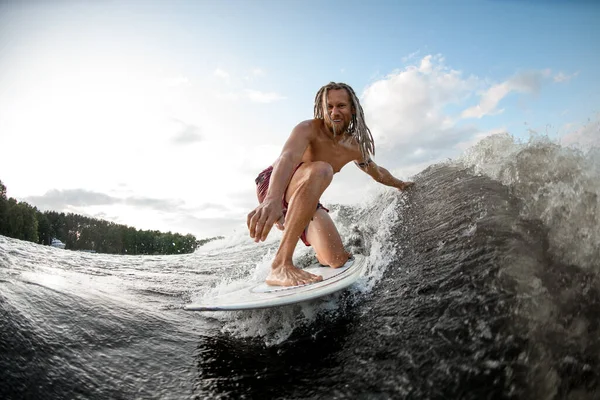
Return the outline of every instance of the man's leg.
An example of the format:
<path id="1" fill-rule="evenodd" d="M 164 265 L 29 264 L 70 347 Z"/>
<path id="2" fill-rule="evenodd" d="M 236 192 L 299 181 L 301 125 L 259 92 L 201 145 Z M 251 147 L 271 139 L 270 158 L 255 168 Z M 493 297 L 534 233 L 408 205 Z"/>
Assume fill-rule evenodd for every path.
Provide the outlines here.
<path id="1" fill-rule="evenodd" d="M 314 249 L 318 260 L 321 264 L 329 266 L 333 268 L 338 268 L 344 265 L 347 261 L 350 255 L 344 248 L 341 238 L 329 214 L 324 209 L 319 209 L 315 214 L 313 219 L 310 223 L 307 230 L 307 240 Z"/>
<path id="2" fill-rule="evenodd" d="M 321 281 L 323 277 L 312 274 L 297 268 L 293 264 L 292 259 L 295 248 L 300 236 L 315 214 L 318 202 L 322 194 L 329 185 L 333 177 L 333 168 L 326 162 L 311 162 L 302 164 L 293 175 L 286 192 L 286 200 L 289 204 L 285 219 L 285 227 L 281 242 L 272 264 L 272 269 L 266 280 L 268 285 L 291 286 Z"/>

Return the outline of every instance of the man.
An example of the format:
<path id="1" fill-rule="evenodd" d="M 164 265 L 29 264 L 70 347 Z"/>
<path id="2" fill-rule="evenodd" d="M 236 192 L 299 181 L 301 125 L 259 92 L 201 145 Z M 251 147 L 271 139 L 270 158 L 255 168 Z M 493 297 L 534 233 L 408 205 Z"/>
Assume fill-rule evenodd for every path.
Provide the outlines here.
<path id="1" fill-rule="evenodd" d="M 320 89 L 315 98 L 314 119 L 301 122 L 294 128 L 276 161 L 256 178 L 257 192 L 260 204 L 246 217 L 250 235 L 256 242 L 265 241 L 274 223 L 283 231 L 281 242 L 272 264 L 272 269 L 266 280 L 267 285 L 292 286 L 322 281 L 322 277 L 294 267 L 292 257 L 299 237 L 307 246 L 311 245 L 315 250 L 317 259 L 321 264 L 336 268 L 343 266 L 351 255 L 344 249 L 340 236 L 327 210 L 319 202 L 319 198 L 332 181 L 333 176 L 352 160 L 363 171 L 382 184 L 404 190 L 411 186 L 413 182 L 404 182 L 393 177 L 388 170 L 377 165 L 371 158 L 374 153 L 374 144 L 372 135 L 364 120 L 363 110 L 352 88 L 346 84 L 332 82 Z"/>

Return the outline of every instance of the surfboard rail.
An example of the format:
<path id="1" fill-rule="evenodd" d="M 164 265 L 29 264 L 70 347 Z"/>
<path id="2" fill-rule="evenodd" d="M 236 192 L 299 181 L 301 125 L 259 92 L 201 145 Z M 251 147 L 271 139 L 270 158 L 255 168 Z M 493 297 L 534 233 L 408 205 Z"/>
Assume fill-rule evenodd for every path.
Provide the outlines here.
<path id="1" fill-rule="evenodd" d="M 184 310 L 191 311 L 231 311 L 261 309 L 288 305 L 320 298 L 344 289 L 354 284 L 361 275 L 367 264 L 366 256 L 360 255 L 355 255 L 344 266 L 335 269 L 314 264 L 305 270 L 309 272 L 323 276 L 323 280 L 319 282 L 289 287 L 270 286 L 265 283 L 254 284 L 232 292 L 210 298 L 204 299 L 202 303 L 184 305 Z"/>

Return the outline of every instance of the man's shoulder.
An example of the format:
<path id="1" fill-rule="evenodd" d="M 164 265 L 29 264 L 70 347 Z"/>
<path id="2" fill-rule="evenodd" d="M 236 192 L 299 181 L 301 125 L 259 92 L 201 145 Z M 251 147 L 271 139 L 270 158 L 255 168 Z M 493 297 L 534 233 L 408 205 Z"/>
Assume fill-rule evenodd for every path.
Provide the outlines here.
<path id="1" fill-rule="evenodd" d="M 309 135 L 318 133 L 323 127 L 323 119 L 310 119 L 302 121 L 296 125 L 295 130 Z"/>
<path id="2" fill-rule="evenodd" d="M 310 119 L 302 121 L 297 125 L 306 128 L 319 128 L 323 126 L 324 120 L 315 118 L 311 119 Z"/>

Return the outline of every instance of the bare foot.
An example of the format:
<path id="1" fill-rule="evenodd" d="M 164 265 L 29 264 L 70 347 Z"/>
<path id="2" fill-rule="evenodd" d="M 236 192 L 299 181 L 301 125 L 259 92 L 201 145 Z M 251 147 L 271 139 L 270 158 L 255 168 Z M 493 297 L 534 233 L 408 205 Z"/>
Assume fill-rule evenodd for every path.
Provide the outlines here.
<path id="1" fill-rule="evenodd" d="M 318 282 L 323 280 L 322 276 L 309 273 L 292 265 L 283 265 L 278 267 L 273 268 L 266 279 L 266 284 L 273 286 L 295 286 Z"/>

